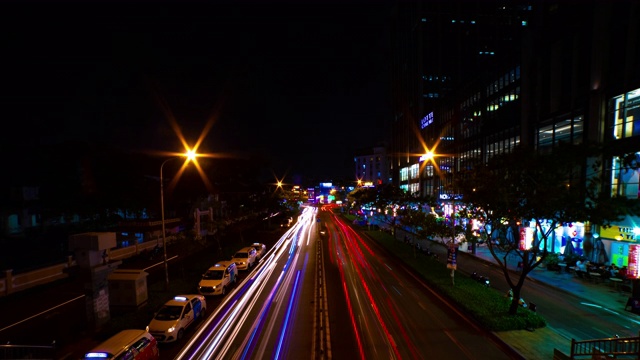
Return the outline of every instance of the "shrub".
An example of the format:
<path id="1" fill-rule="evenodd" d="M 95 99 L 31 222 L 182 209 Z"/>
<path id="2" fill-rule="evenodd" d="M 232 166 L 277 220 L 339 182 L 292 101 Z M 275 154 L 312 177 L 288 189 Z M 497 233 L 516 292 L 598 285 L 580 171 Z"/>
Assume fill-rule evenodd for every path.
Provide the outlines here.
<path id="1" fill-rule="evenodd" d="M 559 265 L 560 261 L 559 254 L 557 253 L 548 253 L 545 258 L 544 262 L 546 265 L 548 270 L 552 270 L 556 271 L 560 269 Z"/>

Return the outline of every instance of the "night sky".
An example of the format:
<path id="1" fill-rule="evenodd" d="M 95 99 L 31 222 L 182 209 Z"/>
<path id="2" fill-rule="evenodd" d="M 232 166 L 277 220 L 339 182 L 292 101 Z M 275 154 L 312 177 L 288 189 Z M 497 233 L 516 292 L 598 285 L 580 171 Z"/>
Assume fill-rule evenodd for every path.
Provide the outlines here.
<path id="1" fill-rule="evenodd" d="M 212 125 L 201 147 L 202 151 L 242 156 L 261 156 L 277 176 L 287 176 L 285 182 L 297 177 L 330 179 L 353 176 L 353 154 L 358 149 L 372 146 L 384 139 L 390 114 L 389 43 L 390 5 L 360 3 L 319 5 L 265 4 L 261 5 L 184 2 L 110 3 L 47 3 L 27 2 L 0 5 L 0 23 L 2 50 L 0 61 L 0 105 L 2 109 L 2 146 L 17 152 L 20 147 L 74 140 L 100 141 L 125 149 L 138 150 L 181 151 L 170 121 L 174 118 L 188 142 L 194 143 L 208 123 Z"/>

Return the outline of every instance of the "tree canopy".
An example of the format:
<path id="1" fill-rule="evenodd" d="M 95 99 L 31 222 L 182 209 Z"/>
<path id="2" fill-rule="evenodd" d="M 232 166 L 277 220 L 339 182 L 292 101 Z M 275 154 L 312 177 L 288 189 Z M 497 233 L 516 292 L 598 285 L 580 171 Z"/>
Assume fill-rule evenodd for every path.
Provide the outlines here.
<path id="1" fill-rule="evenodd" d="M 621 219 L 627 214 L 637 208 L 638 201 L 611 195 L 609 190 L 601 185 L 607 171 L 602 160 L 607 153 L 603 148 L 588 144 L 563 144 L 545 153 L 526 147 L 520 147 L 512 152 L 494 156 L 485 164 L 475 166 L 462 172 L 458 185 L 461 190 L 466 207 L 464 211 L 466 217 L 480 220 L 485 225 L 482 229 L 491 253 L 502 268 L 507 281 L 514 291 L 514 301 L 512 305 L 512 314 L 516 311 L 519 294 L 527 274 L 544 261 L 549 252 L 548 241 L 551 234 L 557 227 L 575 222 L 584 222 L 606 226 Z M 528 244 L 520 244 L 518 232 L 522 222 L 534 222 L 534 240 Z M 507 269 L 508 255 L 516 255 L 523 266 L 518 278 L 513 281 Z M 510 232 L 513 236 L 507 237 Z"/>

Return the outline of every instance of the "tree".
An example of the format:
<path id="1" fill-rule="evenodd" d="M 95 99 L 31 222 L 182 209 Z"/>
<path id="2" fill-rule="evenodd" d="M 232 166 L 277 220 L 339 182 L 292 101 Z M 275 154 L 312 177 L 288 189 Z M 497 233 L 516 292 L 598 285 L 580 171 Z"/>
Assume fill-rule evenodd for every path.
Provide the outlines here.
<path id="1" fill-rule="evenodd" d="M 638 204 L 622 197 L 612 196 L 601 184 L 604 170 L 602 158 L 606 153 L 603 148 L 585 144 L 577 145 L 561 144 L 548 153 L 540 153 L 533 149 L 520 147 L 511 153 L 494 156 L 484 165 L 478 165 L 462 173 L 458 181 L 466 207 L 463 215 L 480 221 L 485 224 L 482 235 L 486 237 L 489 250 L 501 268 L 507 282 L 513 291 L 513 300 L 510 306 L 509 314 L 516 314 L 521 290 L 528 273 L 544 262 L 548 254 L 548 238 L 558 226 L 574 222 L 588 222 L 605 225 L 618 221 Z M 529 244 L 521 244 L 519 230 L 523 222 L 534 222 L 534 240 Z M 507 266 L 507 259 L 514 255 L 522 264 L 522 271 L 513 277 Z"/>
<path id="2" fill-rule="evenodd" d="M 377 192 L 376 188 L 364 187 L 359 187 L 350 192 L 347 196 L 350 205 L 355 208 L 359 209 L 364 206 L 372 206 L 376 201 L 377 196 Z"/>
<path id="3" fill-rule="evenodd" d="M 379 209 L 380 211 L 395 213 L 401 216 L 402 224 L 416 229 L 421 228 L 427 229 L 426 218 L 427 213 L 419 214 L 412 210 L 422 209 L 426 206 L 434 207 L 435 203 L 435 199 L 431 197 L 423 198 L 409 194 L 401 188 L 391 184 L 383 184 L 376 187 L 366 187 L 357 188 L 347 195 L 349 204 L 357 209 L 361 209 L 362 207 Z M 427 236 L 431 236 L 435 231 L 429 227 L 429 232 Z"/>
<path id="4" fill-rule="evenodd" d="M 399 221 L 401 225 L 411 228 L 413 233 L 417 234 L 421 238 L 425 238 L 430 235 L 429 230 L 425 225 L 427 224 L 427 218 L 429 214 L 421 210 L 421 208 L 406 207 L 399 212 L 400 217 Z"/>

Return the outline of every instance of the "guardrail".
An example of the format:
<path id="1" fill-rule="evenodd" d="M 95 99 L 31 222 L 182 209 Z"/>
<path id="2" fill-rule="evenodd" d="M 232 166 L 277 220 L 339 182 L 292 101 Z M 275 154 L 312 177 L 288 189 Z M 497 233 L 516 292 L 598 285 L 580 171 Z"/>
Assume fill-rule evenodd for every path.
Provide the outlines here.
<path id="1" fill-rule="evenodd" d="M 61 263 L 27 272 L 18 274 L 13 274 L 13 269 L 4 270 L 4 277 L 0 279 L 0 297 L 28 289 L 32 287 L 67 278 L 69 268 L 76 265 L 74 260 L 69 255 L 67 262 Z"/>
<path id="2" fill-rule="evenodd" d="M 77 265 L 72 256 L 69 256 L 69 260 L 66 262 L 24 273 L 14 274 L 12 269 L 4 270 L 0 269 L 0 297 L 25 290 L 35 286 L 44 284 L 69 277 L 68 269 Z M 113 261 L 122 260 L 152 249 L 157 245 L 162 247 L 162 242 L 159 237 L 153 237 L 142 243 L 132 245 L 127 247 L 108 250 L 109 261 Z M 248 215 L 224 221 L 224 226 L 229 226 L 238 222 L 249 219 Z M 166 237 L 167 245 L 180 239 L 173 234 Z M 156 225 L 161 224 L 161 221 L 148 223 L 151 225 Z M 168 218 L 167 223 L 175 222 Z M 210 233 L 215 233 L 217 230 Z"/>
<path id="3" fill-rule="evenodd" d="M 596 358 L 596 356 L 612 356 L 617 359 L 640 359 L 640 332 L 638 337 L 617 338 L 619 337 L 601 339 L 585 340 L 577 341 L 572 338 L 570 359 L 576 359 L 586 357 Z"/>
<path id="4" fill-rule="evenodd" d="M 69 269 L 77 265 L 72 256 L 69 256 L 67 262 L 57 264 L 27 272 L 14 274 L 12 269 L 4 270 L 4 275 L 0 280 L 0 297 L 19 292 L 40 285 L 67 278 L 69 275 Z M 154 240 L 117 249 L 113 249 L 109 251 L 109 257 L 110 261 L 120 260 L 135 256 L 145 251 L 149 251 L 159 243 Z M 173 236 L 167 236 L 167 242 L 170 243 L 178 239 Z M 163 246 L 160 242 L 159 246 Z"/>

